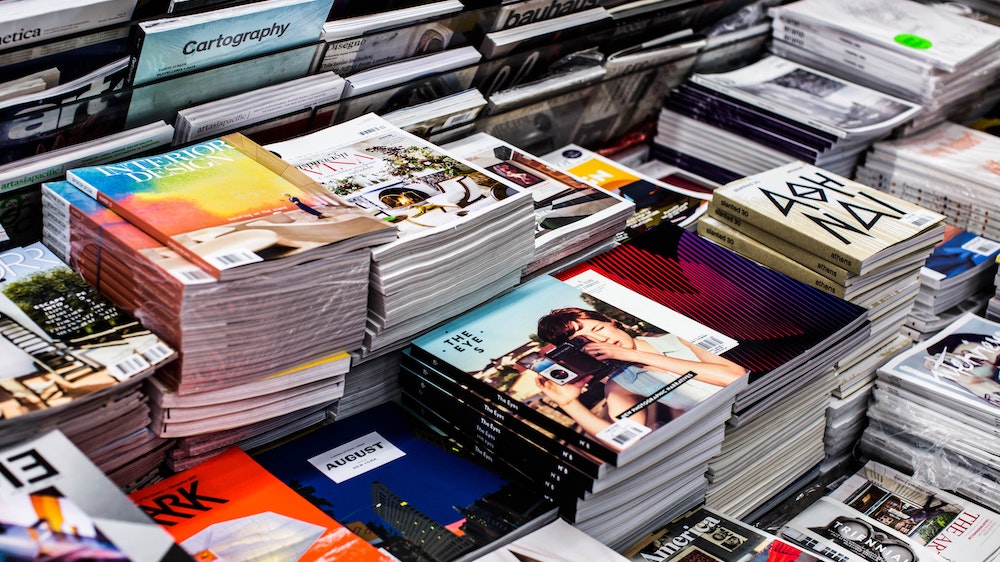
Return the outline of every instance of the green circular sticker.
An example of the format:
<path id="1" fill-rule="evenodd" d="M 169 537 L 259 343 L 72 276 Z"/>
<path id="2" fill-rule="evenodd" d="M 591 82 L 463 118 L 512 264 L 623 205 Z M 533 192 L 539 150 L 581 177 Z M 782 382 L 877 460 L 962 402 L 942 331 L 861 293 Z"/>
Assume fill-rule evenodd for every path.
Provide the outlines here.
<path id="1" fill-rule="evenodd" d="M 899 34 L 894 37 L 894 40 L 898 43 L 907 47 L 924 50 L 928 49 L 932 46 L 932 42 L 930 40 L 911 34 Z"/>

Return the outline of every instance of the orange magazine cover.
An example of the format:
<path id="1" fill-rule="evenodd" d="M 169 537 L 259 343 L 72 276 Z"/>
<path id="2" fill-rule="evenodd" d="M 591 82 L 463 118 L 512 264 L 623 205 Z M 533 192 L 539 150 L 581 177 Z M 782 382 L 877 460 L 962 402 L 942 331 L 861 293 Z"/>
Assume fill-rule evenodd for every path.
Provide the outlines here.
<path id="1" fill-rule="evenodd" d="M 233 447 L 225 452 L 185 471 L 130 494 L 129 498 L 157 523 L 167 530 L 182 547 L 198 561 L 266 559 L 307 561 L 338 560 L 390 562 L 395 559 L 371 545 L 280 481 L 239 448 Z"/>

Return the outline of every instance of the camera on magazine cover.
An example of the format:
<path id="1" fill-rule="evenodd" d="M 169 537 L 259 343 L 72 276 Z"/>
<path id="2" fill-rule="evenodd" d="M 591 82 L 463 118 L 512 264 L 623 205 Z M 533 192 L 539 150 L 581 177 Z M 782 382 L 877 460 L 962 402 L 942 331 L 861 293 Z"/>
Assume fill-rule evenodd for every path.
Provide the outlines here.
<path id="1" fill-rule="evenodd" d="M 589 342 L 582 338 L 574 338 L 561 344 L 546 354 L 546 358 L 554 362 L 555 364 L 538 372 L 558 384 L 566 384 L 584 376 L 592 376 L 599 379 L 619 371 L 626 364 L 619 361 L 597 359 L 581 349 Z"/>

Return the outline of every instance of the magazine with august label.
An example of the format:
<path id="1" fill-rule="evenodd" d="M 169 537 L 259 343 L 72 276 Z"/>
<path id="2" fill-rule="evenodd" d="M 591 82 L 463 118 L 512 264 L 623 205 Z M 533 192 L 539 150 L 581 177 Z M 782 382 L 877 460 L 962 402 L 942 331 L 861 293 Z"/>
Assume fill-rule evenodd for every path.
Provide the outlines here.
<path id="1" fill-rule="evenodd" d="M 255 455 L 256 462 L 354 532 L 404 562 L 466 560 L 552 520 L 556 510 L 533 485 L 517 481 L 473 461 L 409 415 L 395 402 L 387 402 L 321 427 Z"/>
<path id="2" fill-rule="evenodd" d="M 234 447 L 193 467 L 131 493 L 129 499 L 172 536 L 185 550 L 198 560 L 245 560 L 270 558 L 276 560 L 315 561 L 341 558 L 363 562 L 388 562 L 394 559 L 370 545 L 266 470 L 241 449 Z M 188 502 L 177 502 L 178 497 L 187 498 Z"/>

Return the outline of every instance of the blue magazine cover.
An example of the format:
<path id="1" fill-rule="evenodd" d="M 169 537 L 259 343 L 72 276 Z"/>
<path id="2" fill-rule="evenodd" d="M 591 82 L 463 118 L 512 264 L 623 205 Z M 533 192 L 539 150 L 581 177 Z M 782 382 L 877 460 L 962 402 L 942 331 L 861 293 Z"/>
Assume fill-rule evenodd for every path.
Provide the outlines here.
<path id="1" fill-rule="evenodd" d="M 209 67 L 262 55 L 286 48 L 318 42 L 333 0 L 266 0 L 258 2 L 202 13 L 152 20 L 139 23 L 139 44 L 131 66 L 131 84 L 136 85 Z"/>
<path id="2" fill-rule="evenodd" d="M 513 536 L 555 516 L 555 506 L 543 500 L 539 489 L 511 480 L 435 443 L 430 432 L 395 403 L 388 402 L 328 425 L 254 456 L 262 466 L 341 523 L 404 562 L 426 560 L 453 560 L 466 556 L 490 544 Z"/>

